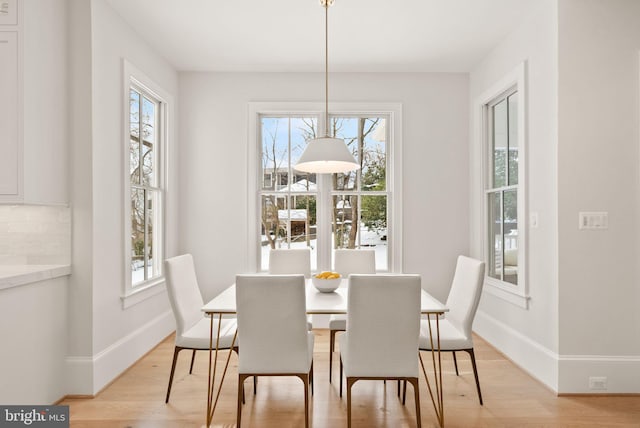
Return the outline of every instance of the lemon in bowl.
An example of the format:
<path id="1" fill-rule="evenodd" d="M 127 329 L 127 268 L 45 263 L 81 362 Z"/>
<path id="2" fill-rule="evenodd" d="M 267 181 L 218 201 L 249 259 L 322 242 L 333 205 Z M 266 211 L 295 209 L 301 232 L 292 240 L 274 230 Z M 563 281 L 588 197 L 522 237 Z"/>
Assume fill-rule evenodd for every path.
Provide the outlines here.
<path id="1" fill-rule="evenodd" d="M 318 291 L 327 293 L 335 291 L 339 286 L 342 279 L 340 274 L 336 272 L 325 271 L 312 276 L 312 282 Z"/>

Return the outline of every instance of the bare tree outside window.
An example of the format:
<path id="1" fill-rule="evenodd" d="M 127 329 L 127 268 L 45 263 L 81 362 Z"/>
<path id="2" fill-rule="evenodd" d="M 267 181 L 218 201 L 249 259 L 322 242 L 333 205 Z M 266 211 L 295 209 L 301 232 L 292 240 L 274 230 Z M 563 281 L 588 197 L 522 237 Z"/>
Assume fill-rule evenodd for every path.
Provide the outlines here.
<path id="1" fill-rule="evenodd" d="M 154 257 L 157 253 L 158 243 L 154 236 L 154 230 L 158 221 L 157 211 L 161 202 L 158 176 L 159 138 L 159 118 L 160 102 L 142 90 L 131 87 L 129 93 L 129 171 L 131 195 L 131 259 L 132 285 L 136 285 L 150 279 L 160 275 L 160 267 L 158 263 L 154 264 Z"/>
<path id="2" fill-rule="evenodd" d="M 310 134 L 314 136 L 318 121 L 315 117 L 261 116 L 261 175 L 263 179 L 260 192 L 261 249 L 261 264 L 264 269 L 268 263 L 268 249 L 308 247 L 315 251 L 317 228 L 316 202 L 318 189 L 315 175 L 297 171 L 293 167 L 304 150 Z"/>
<path id="3" fill-rule="evenodd" d="M 388 270 L 388 209 L 389 189 L 387 173 L 387 125 L 389 118 L 363 115 L 329 117 L 330 134 L 343 139 L 361 166 L 360 170 L 342 174 L 333 174 L 326 178 L 298 171 L 293 168 L 303 152 L 308 141 L 318 137 L 318 118 L 310 116 L 282 115 L 260 115 L 260 167 L 259 176 L 260 263 L 262 271 L 267 269 L 270 249 L 285 248 L 310 248 L 312 252 L 312 268 L 317 259 L 318 226 L 332 239 L 326 245 L 327 250 L 338 248 L 373 248 L 379 253 L 376 257 L 378 269 Z M 318 204 L 328 202 L 332 205 L 325 208 L 322 219 L 318 219 Z"/>
<path id="4" fill-rule="evenodd" d="M 387 238 L 387 181 L 386 170 L 387 166 L 385 126 L 385 119 L 377 117 L 336 117 L 331 120 L 332 130 L 338 138 L 343 138 L 361 167 L 359 170 L 333 175 L 334 204 L 332 214 L 334 248 L 346 248 L 351 249 L 369 246 L 384 245 Z M 380 240 L 363 237 L 363 232 L 374 232 Z"/>

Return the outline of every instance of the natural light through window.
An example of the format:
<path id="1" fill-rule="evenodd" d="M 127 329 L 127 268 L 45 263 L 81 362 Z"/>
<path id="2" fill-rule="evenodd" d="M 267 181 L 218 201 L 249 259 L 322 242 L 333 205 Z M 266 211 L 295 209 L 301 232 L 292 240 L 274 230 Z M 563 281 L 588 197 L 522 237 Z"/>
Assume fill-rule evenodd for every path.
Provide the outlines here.
<path id="1" fill-rule="evenodd" d="M 488 105 L 488 118 L 490 134 L 489 166 L 491 164 L 489 184 L 486 192 L 488 211 L 488 253 L 489 257 L 487 275 L 498 280 L 517 285 L 519 272 L 518 265 L 519 232 L 518 225 L 518 192 L 519 158 L 518 135 L 518 92 L 514 90 L 498 98 Z"/>
<path id="2" fill-rule="evenodd" d="M 310 174 L 298 171 L 293 168 L 304 150 L 307 140 L 317 137 L 319 121 L 324 118 L 320 115 L 307 115 L 285 114 L 274 115 L 260 114 L 259 119 L 259 208 L 259 269 L 265 271 L 268 267 L 270 250 L 282 248 L 310 248 L 312 255 L 312 270 L 316 271 L 321 264 L 328 266 L 331 262 L 333 249 L 342 248 L 356 249 L 363 248 L 374 249 L 376 253 L 376 266 L 379 271 L 390 270 L 390 191 L 388 140 L 389 116 L 352 114 L 330 116 L 329 121 L 331 135 L 342 138 L 362 168 L 353 172 L 327 175 Z"/>
<path id="3" fill-rule="evenodd" d="M 161 268 L 162 252 L 161 248 L 162 220 L 162 200 L 160 151 L 161 131 L 161 102 L 141 87 L 131 85 L 129 92 L 129 155 L 130 221 L 130 234 L 131 256 L 130 260 L 131 278 L 131 285 L 135 287 L 147 281 L 161 276 Z"/>
<path id="4" fill-rule="evenodd" d="M 332 175 L 332 248 L 371 248 L 376 250 L 376 259 L 377 269 L 387 270 L 388 250 L 387 181 L 386 118 L 358 116 L 356 117 L 331 117 L 332 131 L 336 137 L 343 139 L 360 165 L 360 169 L 351 172 Z"/>

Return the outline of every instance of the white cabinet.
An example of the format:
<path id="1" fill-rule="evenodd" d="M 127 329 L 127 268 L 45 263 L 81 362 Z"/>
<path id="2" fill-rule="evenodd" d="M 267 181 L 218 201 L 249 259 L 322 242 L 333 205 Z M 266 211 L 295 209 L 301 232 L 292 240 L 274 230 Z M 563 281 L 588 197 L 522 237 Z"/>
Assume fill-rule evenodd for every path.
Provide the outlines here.
<path id="1" fill-rule="evenodd" d="M 22 147 L 20 122 L 21 118 L 20 67 L 18 41 L 18 31 L 0 31 L 0 200 L 7 200 L 18 201 L 22 199 Z"/>

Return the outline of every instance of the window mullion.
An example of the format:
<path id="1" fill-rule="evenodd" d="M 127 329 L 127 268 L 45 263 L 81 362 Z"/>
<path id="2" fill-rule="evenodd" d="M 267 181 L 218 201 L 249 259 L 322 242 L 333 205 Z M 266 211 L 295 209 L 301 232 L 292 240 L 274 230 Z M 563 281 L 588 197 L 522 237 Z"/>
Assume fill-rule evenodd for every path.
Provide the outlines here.
<path id="1" fill-rule="evenodd" d="M 293 181 L 293 169 L 291 165 L 291 117 L 287 117 L 287 146 L 288 148 L 287 153 L 288 157 L 287 174 L 287 191 L 286 193 L 287 197 L 286 201 L 287 211 L 286 234 L 287 234 L 287 248 L 291 248 L 291 202 L 292 198 L 291 193 Z"/>
<path id="2" fill-rule="evenodd" d="M 139 153 L 138 156 L 139 161 L 138 164 L 138 171 L 139 181 L 140 185 L 144 185 L 143 176 L 144 165 L 143 150 L 144 139 L 143 134 L 144 134 L 143 127 L 143 119 L 142 121 L 143 113 L 143 94 L 144 93 L 140 92 L 138 102 L 138 137 L 139 141 L 138 148 Z"/>
<path id="3" fill-rule="evenodd" d="M 501 215 L 500 228 L 501 253 L 500 255 L 501 261 L 501 280 L 504 281 L 505 261 L 505 250 L 504 227 L 505 220 L 504 197 L 504 191 L 499 191 L 500 199 L 500 211 Z"/>

